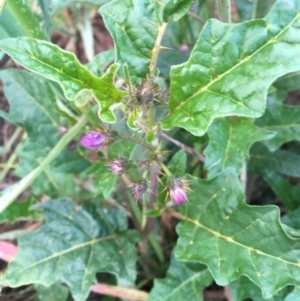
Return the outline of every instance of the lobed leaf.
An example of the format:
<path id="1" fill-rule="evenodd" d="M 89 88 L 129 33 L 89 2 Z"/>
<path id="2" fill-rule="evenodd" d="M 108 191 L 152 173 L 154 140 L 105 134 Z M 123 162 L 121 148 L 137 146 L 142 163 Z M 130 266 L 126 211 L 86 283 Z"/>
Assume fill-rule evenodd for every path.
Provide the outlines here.
<path id="1" fill-rule="evenodd" d="M 262 142 L 272 152 L 279 148 L 283 144 L 290 141 L 296 140 L 300 141 L 300 106 L 290 106 L 275 102 L 275 103 L 269 105 L 264 115 L 260 118 L 255 121 L 258 126 L 267 130 L 275 131 L 276 135 L 270 139 Z"/>
<path id="2" fill-rule="evenodd" d="M 290 151 L 284 150 L 278 150 L 274 152 L 270 152 L 267 148 L 260 143 L 256 143 L 252 148 L 250 153 L 250 157 L 249 168 L 261 174 L 264 174 L 268 172 L 278 173 L 289 176 L 296 177 L 300 177 L 300 168 L 299 170 L 300 162 L 300 156 L 297 154 Z"/>
<path id="3" fill-rule="evenodd" d="M 162 25 L 162 9 L 161 5 L 158 1 L 146 0 L 142 1 L 138 0 L 131 0 L 125 1 L 113 0 L 102 6 L 99 11 L 103 17 L 106 26 L 114 39 L 116 55 L 116 62 L 122 65 L 127 64 L 130 76 L 144 78 L 148 74 L 153 50 L 159 29 Z M 167 1 L 163 0 L 162 3 Z"/>
<path id="4" fill-rule="evenodd" d="M 285 301 L 300 301 L 300 289 L 299 287 L 295 287 L 293 291 L 287 296 L 286 297 L 284 300 Z"/>
<path id="5" fill-rule="evenodd" d="M 208 130 L 209 139 L 209 143 L 204 152 L 206 156 L 205 167 L 208 171 L 208 177 L 212 177 L 229 167 L 234 167 L 237 173 L 239 173 L 243 165 L 244 160 L 249 158 L 249 150 L 252 144 L 258 140 L 269 139 L 274 136 L 275 133 L 261 129 L 255 126 L 252 119 L 244 118 L 231 119 L 227 118 L 223 118 L 215 120 Z"/>
<path id="6" fill-rule="evenodd" d="M 288 289 L 283 289 L 276 294 L 276 295 L 271 298 L 267 299 L 263 298 L 261 289 L 247 278 L 248 277 L 242 276 L 237 280 L 231 283 L 230 286 L 230 291 L 234 301 L 242 301 L 252 299 L 250 300 L 257 301 L 282 301 L 284 298 L 288 293 Z"/>
<path id="7" fill-rule="evenodd" d="M 128 93 L 116 89 L 113 83 L 114 76 L 118 68 L 117 64 L 112 65 L 104 76 L 100 78 L 96 77 L 83 66 L 78 61 L 74 54 L 63 50 L 57 46 L 49 42 L 23 37 L 19 38 L 13 38 L 5 39 L 0 41 L 0 48 L 9 55 L 18 63 L 28 69 L 60 84 L 63 90 L 65 95 L 68 100 L 74 100 L 78 95 L 86 90 L 90 90 L 94 96 L 99 105 L 99 116 L 103 121 L 112 123 L 116 121 L 114 114 L 112 113 L 112 109 L 122 102 L 122 100 Z"/>
<path id="8" fill-rule="evenodd" d="M 194 263 L 183 263 L 178 261 L 173 257 L 172 257 L 170 266 L 168 270 L 166 278 L 162 280 L 155 280 L 154 285 L 147 301 L 179 301 L 183 300 L 196 301 L 202 301 L 203 299 L 201 295 L 202 290 L 211 283 L 213 279 L 212 279 L 211 275 L 206 267 L 200 264 Z"/>
<path id="9" fill-rule="evenodd" d="M 137 258 L 134 243 L 137 236 L 131 231 L 127 231 L 127 222 L 126 215 L 120 211 L 110 211 L 93 206 L 87 211 L 68 199 L 64 198 L 45 202 L 34 207 L 43 211 L 45 218 L 45 225 L 27 235 L 22 236 L 19 240 L 19 251 L 15 259 L 10 265 L 6 273 L 0 277 L 0 283 L 14 287 L 33 283 L 48 286 L 58 281 L 64 281 L 69 287 L 75 301 L 85 301 L 89 293 L 90 286 L 96 282 L 95 273 L 101 271 L 114 274 L 125 283 L 134 283 L 136 274 L 135 263 Z"/>
<path id="10" fill-rule="evenodd" d="M 175 126 L 184 128 L 193 134 L 198 136 L 202 136 L 215 118 L 235 115 L 256 118 L 261 116 L 264 112 L 266 105 L 265 101 L 269 87 L 275 79 L 287 73 L 300 70 L 300 58 L 298 54 L 300 50 L 300 3 L 296 0 L 292 0 L 287 3 L 285 0 L 278 0 L 265 19 L 255 20 L 237 24 L 225 24 L 216 20 L 209 20 L 204 27 L 188 61 L 182 65 L 171 67 L 171 80 L 169 104 L 169 114 L 162 122 L 162 127 L 168 131 Z"/>
<path id="11" fill-rule="evenodd" d="M 220 175 L 210 180 L 206 180 L 190 177 L 193 182 L 189 196 L 189 201 L 181 208 L 179 216 L 182 220 L 176 228 L 179 237 L 175 251 L 176 260 L 203 263 L 207 265 L 218 285 L 226 285 L 244 275 L 261 288 L 264 298 L 269 298 L 282 288 L 288 285 L 300 285 L 300 253 L 299 240 L 290 238 L 283 229 L 279 221 L 279 209 L 274 206 L 250 206 L 244 203 L 245 198 L 236 173 L 232 169 L 228 169 Z"/>
<path id="12" fill-rule="evenodd" d="M 287 209 L 289 210 L 293 210 L 297 209 L 300 205 L 300 186 L 294 185 L 292 185 L 281 176 L 277 174 L 271 170 L 267 171 L 265 171 L 262 175 L 264 180 L 268 183 L 273 191 L 281 200 L 284 204 Z"/>

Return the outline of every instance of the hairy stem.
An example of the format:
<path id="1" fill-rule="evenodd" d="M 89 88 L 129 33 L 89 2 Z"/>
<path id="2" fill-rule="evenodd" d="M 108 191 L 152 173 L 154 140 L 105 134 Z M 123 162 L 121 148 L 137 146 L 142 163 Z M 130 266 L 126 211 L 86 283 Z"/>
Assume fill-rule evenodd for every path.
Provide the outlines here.
<path id="1" fill-rule="evenodd" d="M 196 157 L 202 162 L 205 162 L 205 157 L 201 154 L 195 151 L 195 150 L 188 146 L 184 144 L 162 132 L 160 135 L 167 140 L 171 142 L 177 146 L 183 149 L 187 152 Z"/>
<path id="2" fill-rule="evenodd" d="M 149 71 L 150 81 L 153 82 L 156 72 L 156 65 L 158 57 L 158 55 L 160 51 L 162 38 L 167 26 L 167 23 L 163 23 L 159 29 L 158 32 L 154 47 L 152 51 L 152 55 L 149 67 Z"/>

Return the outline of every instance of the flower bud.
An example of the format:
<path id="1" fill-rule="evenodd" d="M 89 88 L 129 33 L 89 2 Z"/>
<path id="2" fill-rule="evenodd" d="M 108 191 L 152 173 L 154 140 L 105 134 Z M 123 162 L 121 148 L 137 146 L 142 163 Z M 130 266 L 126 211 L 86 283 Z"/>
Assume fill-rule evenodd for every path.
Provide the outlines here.
<path id="1" fill-rule="evenodd" d="M 133 196 L 136 201 L 138 201 L 142 195 L 146 192 L 147 188 L 147 182 L 145 181 L 138 181 L 140 182 L 133 183 L 130 187 L 132 196 Z"/>
<path id="2" fill-rule="evenodd" d="M 105 141 L 107 137 L 104 133 L 96 132 L 89 132 L 89 133 L 83 136 L 81 140 L 81 144 L 84 148 L 95 150 L 93 149 L 98 149 L 105 145 Z"/>
<path id="3" fill-rule="evenodd" d="M 109 167 L 110 169 L 114 174 L 119 175 L 123 174 L 130 166 L 129 162 L 128 160 L 124 158 L 119 158 L 121 159 L 115 159 L 109 162 Z"/>
<path id="4" fill-rule="evenodd" d="M 199 0 L 196 0 L 191 9 L 190 10 L 190 11 L 194 11 L 197 10 L 197 9 L 199 5 Z"/>
<path id="5" fill-rule="evenodd" d="M 172 201 L 178 205 L 183 205 L 187 200 L 187 198 L 185 190 L 184 185 L 181 179 L 175 177 L 170 180 L 169 189 L 169 193 L 172 200 Z"/>

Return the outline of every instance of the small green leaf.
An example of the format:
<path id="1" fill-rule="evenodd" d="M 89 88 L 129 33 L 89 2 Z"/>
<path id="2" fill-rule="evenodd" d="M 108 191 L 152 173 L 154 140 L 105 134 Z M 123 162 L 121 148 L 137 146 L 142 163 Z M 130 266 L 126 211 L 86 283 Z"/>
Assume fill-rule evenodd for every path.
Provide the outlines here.
<path id="1" fill-rule="evenodd" d="M 195 2 L 195 0 L 170 0 L 165 6 L 163 12 L 163 18 L 164 22 L 168 21 L 168 18 L 175 13 L 174 20 L 177 21 L 185 15 L 191 8 Z"/>
<path id="2" fill-rule="evenodd" d="M 270 152 L 267 148 L 260 143 L 256 143 L 252 148 L 250 153 L 250 157 L 249 168 L 259 173 L 263 174 L 270 171 L 284 175 L 295 177 L 300 177 L 300 168 L 299 170 L 300 162 L 300 156 L 292 152 L 285 150 L 278 150 L 274 152 Z"/>
<path id="3" fill-rule="evenodd" d="M 286 98 L 289 92 L 294 91 L 299 89 L 300 85 L 300 72 L 296 72 L 289 74 L 278 79 L 275 81 L 274 86 L 276 89 L 276 97 L 277 101 L 281 102 L 285 101 Z"/>
<path id="4" fill-rule="evenodd" d="M 116 121 L 115 117 L 111 110 L 121 103 L 123 98 L 128 94 L 124 91 L 120 91 L 114 87 L 113 80 L 116 72 L 118 68 L 117 64 L 112 65 L 104 76 L 100 78 L 96 77 L 80 64 L 74 54 L 63 50 L 51 43 L 30 38 L 21 37 L 6 39 L 0 41 L 0 48 L 14 59 L 18 63 L 28 69 L 60 84 L 63 90 L 65 95 L 68 100 L 74 100 L 78 94 L 83 90 L 91 90 L 93 93 L 99 105 L 99 116 L 103 121 L 112 123 Z"/>
<path id="5" fill-rule="evenodd" d="M 298 230 L 300 230 L 300 205 L 296 210 L 288 212 L 288 213 L 283 216 L 282 221 L 283 223 L 291 228 Z M 299 195 L 298 196 L 299 198 Z"/>
<path id="6" fill-rule="evenodd" d="M 172 255 L 171 263 L 165 279 L 161 280 L 155 280 L 154 286 L 151 292 L 147 301 L 180 301 L 184 300 L 193 301 L 203 301 L 202 290 L 211 283 L 213 279 L 212 279 L 211 275 L 206 267 L 200 264 L 194 263 L 184 263 L 177 261 Z"/>
<path id="7" fill-rule="evenodd" d="M 283 229 L 279 221 L 279 209 L 275 206 L 250 206 L 244 203 L 245 197 L 240 185 L 238 176 L 232 169 L 228 169 L 218 176 L 210 180 L 203 180 L 192 177 L 187 178 L 193 182 L 189 196 L 189 201 L 181 208 L 179 216 L 182 220 L 176 228 L 179 237 L 175 251 L 175 257 L 181 261 L 198 262 L 206 264 L 218 285 L 226 285 L 244 275 L 261 288 L 264 298 L 268 298 L 287 285 L 300 285 L 300 271 L 299 256 L 300 252 L 299 239 L 291 239 Z"/>
<path id="8" fill-rule="evenodd" d="M 187 159 L 186 152 L 183 150 L 179 150 L 179 151 L 175 153 L 175 154 L 172 158 L 169 164 L 169 169 L 172 174 L 178 177 L 180 177 L 184 175 L 186 169 Z"/>
<path id="9" fill-rule="evenodd" d="M 272 138 L 276 134 L 269 131 L 261 129 L 253 125 L 253 119 L 245 118 L 237 118 L 235 119 L 223 118 L 215 120 L 208 130 L 209 139 L 209 143 L 204 152 L 206 156 L 205 167 L 208 171 L 208 177 L 212 177 L 229 167 L 234 167 L 237 173 L 239 173 L 243 165 L 244 160 L 249 158 L 249 149 L 255 141 Z"/>
<path id="10" fill-rule="evenodd" d="M 261 18 L 265 16 L 272 6 L 274 4 L 275 0 L 235 0 L 236 5 L 238 12 L 240 16 L 243 21 L 257 18 Z"/>
<path id="11" fill-rule="evenodd" d="M 264 171 L 262 175 L 264 179 L 270 186 L 274 192 L 282 201 L 286 207 L 286 208 L 290 210 L 294 210 L 300 206 L 300 186 L 294 186 L 292 185 L 282 177 L 271 170 L 267 171 Z"/>
<path id="12" fill-rule="evenodd" d="M 32 200 L 28 200 L 30 201 L 22 202 L 15 202 L 11 204 L 1 213 L 0 214 L 0 223 L 8 222 L 13 223 L 20 220 L 37 220 L 41 218 L 36 213 L 29 210 L 29 209 L 32 205 Z"/>
<path id="13" fill-rule="evenodd" d="M 135 0 L 125 1 L 113 0 L 100 8 L 99 12 L 103 16 L 106 26 L 110 32 L 114 40 L 116 52 L 116 62 L 122 65 L 127 64 L 130 75 L 132 76 L 144 78 L 149 71 L 149 67 L 152 55 L 152 51 L 154 47 L 159 28 L 162 24 L 162 7 L 157 1 L 147 0 Z M 167 1 L 161 0 L 162 4 Z"/>
<path id="14" fill-rule="evenodd" d="M 136 235 L 131 231 L 127 231 L 127 217 L 122 211 L 111 211 L 90 206 L 88 212 L 68 199 L 58 199 L 45 202 L 34 207 L 43 211 L 46 221 L 44 225 L 27 235 L 22 236 L 18 241 L 19 251 L 15 259 L 10 264 L 6 273 L 0 277 L 0 283 L 15 287 L 35 283 L 47 286 L 51 285 L 58 281 L 63 281 L 68 285 L 75 301 L 85 301 L 89 293 L 90 286 L 96 283 L 95 273 L 100 271 L 115 274 L 117 278 L 130 284 L 134 283 L 136 275 L 135 263 L 137 259 L 135 245 Z"/>
<path id="15" fill-rule="evenodd" d="M 54 284 L 48 287 L 38 284 L 34 285 L 37 292 L 37 300 L 35 301 L 67 301 L 69 290 L 64 286 L 59 283 L 54 283 Z"/>
<path id="16" fill-rule="evenodd" d="M 274 103 L 269 105 L 264 115 L 260 118 L 256 120 L 256 125 L 267 130 L 275 131 L 276 135 L 272 138 L 263 142 L 262 143 L 268 147 L 270 151 L 274 151 L 280 147 L 283 144 L 290 141 L 296 140 L 300 141 L 300 106 L 291 106 L 285 105 L 278 103 Z"/>
<path id="17" fill-rule="evenodd" d="M 299 31 L 300 3 L 296 0 L 292 0 L 287 3 L 283 0 L 279 0 L 265 19 L 250 21 L 238 24 L 225 24 L 216 20 L 209 20 L 204 27 L 188 61 L 178 66 L 173 66 L 171 70 L 171 80 L 169 104 L 169 114 L 162 122 L 162 128 L 169 130 L 176 126 L 184 128 L 193 134 L 198 136 L 202 136 L 215 118 L 235 115 L 256 118 L 263 115 L 266 105 L 266 99 L 268 88 L 275 79 L 287 73 L 299 70 L 300 62 L 300 35 L 294 33 Z M 278 15 L 282 21 L 278 24 Z"/>
<path id="18" fill-rule="evenodd" d="M 105 68 L 111 63 L 114 61 L 114 49 L 109 49 L 111 50 L 104 51 L 100 53 L 99 53 L 88 63 L 85 66 L 91 73 L 98 77 L 99 77 L 103 76 Z"/>

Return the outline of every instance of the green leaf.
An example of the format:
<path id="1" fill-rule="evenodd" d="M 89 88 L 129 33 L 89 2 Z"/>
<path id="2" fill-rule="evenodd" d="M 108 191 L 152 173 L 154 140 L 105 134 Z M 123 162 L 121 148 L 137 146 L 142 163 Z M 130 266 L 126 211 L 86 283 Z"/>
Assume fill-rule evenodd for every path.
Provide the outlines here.
<path id="1" fill-rule="evenodd" d="M 176 21 L 177 21 L 185 15 L 191 8 L 195 2 L 195 0 L 170 0 L 165 6 L 163 12 L 163 20 L 166 22 L 171 15 L 175 14 L 174 19 Z"/>
<path id="2" fill-rule="evenodd" d="M 243 118 L 237 118 L 233 119 L 225 118 L 215 120 L 208 130 L 209 139 L 209 143 L 204 152 L 206 156 L 205 167 L 208 171 L 208 177 L 212 177 L 229 167 L 234 167 L 237 173 L 239 173 L 243 165 L 244 160 L 249 158 L 249 149 L 254 142 L 259 140 L 268 139 L 275 135 L 272 132 L 261 129 L 253 125 L 253 119 Z"/>
<path id="3" fill-rule="evenodd" d="M 285 101 L 286 97 L 287 97 L 289 92 L 294 91 L 299 89 L 300 85 L 300 72 L 295 72 L 290 74 L 289 74 L 280 78 L 274 83 L 274 87 L 276 88 L 276 97 L 277 101 L 281 102 Z"/>
<path id="4" fill-rule="evenodd" d="M 159 29 L 162 25 L 162 7 L 157 1 L 147 0 L 142 1 L 138 0 L 122 1 L 114 0 L 101 7 L 99 11 L 103 17 L 106 25 L 114 40 L 116 52 L 116 62 L 122 65 L 127 64 L 130 75 L 137 77 L 144 78 L 148 73 L 153 50 Z M 163 0 L 162 3 L 167 2 Z"/>
<path id="5" fill-rule="evenodd" d="M 111 0 L 53 0 L 50 2 L 51 6 L 52 14 L 56 14 L 61 11 L 65 8 L 75 4 L 84 4 L 88 3 L 99 7 L 99 6 L 104 4 L 110 1 Z"/>
<path id="6" fill-rule="evenodd" d="M 35 208 L 42 210 L 45 216 L 46 223 L 38 229 L 20 238 L 18 243 L 19 251 L 15 259 L 9 266 L 8 270 L 0 279 L 0 283 L 14 287 L 34 283 L 41 284 L 45 286 L 51 285 L 58 281 L 63 281 L 68 285 L 75 301 L 85 301 L 89 293 L 90 286 L 96 282 L 95 273 L 100 271 L 115 274 L 117 278 L 129 284 L 135 281 L 136 273 L 135 264 L 137 259 L 135 245 L 136 235 L 131 231 L 127 231 L 127 217 L 122 211 L 111 211 L 94 207 L 90 208 L 88 212 L 68 199 L 57 199 L 40 204 Z"/>
<path id="7" fill-rule="evenodd" d="M 299 70 L 300 62 L 300 34 L 298 34 L 300 13 L 300 1 L 292 0 L 287 3 L 283 0 L 279 0 L 265 19 L 250 21 L 238 24 L 225 24 L 216 20 L 209 20 L 204 27 L 188 61 L 182 65 L 171 67 L 171 80 L 169 104 L 169 114 L 162 122 L 162 127 L 166 130 L 171 130 L 175 125 L 183 128 L 198 136 L 202 136 L 215 118 L 235 115 L 255 118 L 260 117 L 264 112 L 266 105 L 265 101 L 269 87 L 275 79 L 287 73 Z M 282 22 L 278 23 L 279 14 Z"/>
<path id="8" fill-rule="evenodd" d="M 18 63 L 28 69 L 60 84 L 63 90 L 65 95 L 68 100 L 73 100 L 77 97 L 79 93 L 85 90 L 91 90 L 94 96 L 99 105 L 99 116 L 103 121 L 113 123 L 116 119 L 111 110 L 122 102 L 122 98 L 128 93 L 116 89 L 113 83 L 114 76 L 118 68 L 117 64 L 112 65 L 104 76 L 100 78 L 96 77 L 80 64 L 74 54 L 63 50 L 51 43 L 30 38 L 21 37 L 7 39 L 0 41 L 0 48 L 14 59 Z"/>
<path id="9" fill-rule="evenodd" d="M 175 154 L 172 158 L 169 164 L 169 169 L 172 174 L 178 177 L 180 177 L 184 175 L 186 169 L 187 159 L 186 152 L 183 150 L 179 150 L 179 151 L 175 153 Z"/>
<path id="10" fill-rule="evenodd" d="M 287 294 L 287 289 L 284 289 L 271 298 L 266 299 L 262 297 L 262 292 L 260 288 L 252 282 L 246 277 L 242 276 L 236 281 L 230 284 L 230 291 L 234 301 L 239 301 L 248 300 L 250 299 L 254 301 L 282 301 L 283 299 Z"/>
<path id="11" fill-rule="evenodd" d="M 111 50 L 104 51 L 100 53 L 99 53 L 88 63 L 85 66 L 91 73 L 98 77 L 99 77 L 103 76 L 104 72 L 104 70 L 108 65 L 114 61 L 114 49 L 109 49 Z"/>
<path id="12" fill-rule="evenodd" d="M 22 202 L 15 202 L 11 204 L 1 213 L 0 214 L 0 223 L 8 222 L 13 223 L 20 220 L 36 220 L 41 218 L 36 213 L 29 210 L 29 209 L 32 205 L 32 200 L 28 200 L 30 201 Z"/>
<path id="13" fill-rule="evenodd" d="M 300 162 L 300 156 L 290 151 L 284 150 L 278 150 L 274 152 L 270 152 L 266 147 L 259 143 L 257 143 L 252 147 L 250 154 L 251 159 L 249 163 L 249 168 L 259 173 L 263 174 L 266 172 L 271 171 L 275 173 L 281 173 L 279 174 L 295 177 L 300 177 L 300 168 L 299 170 Z"/>
<path id="14" fill-rule="evenodd" d="M 202 290 L 212 282 L 212 277 L 208 270 L 205 266 L 195 263 L 183 263 L 178 261 L 172 257 L 170 266 L 165 279 L 161 280 L 155 280 L 154 286 L 151 292 L 147 301 L 180 301 L 184 300 L 193 301 L 198 301 L 203 300 L 202 295 Z"/>
<path id="15" fill-rule="evenodd" d="M 270 186 L 274 192 L 282 201 L 286 207 L 286 208 L 290 210 L 294 210 L 300 206 L 300 186 L 294 186 L 292 185 L 282 177 L 272 171 L 265 171 L 262 175 L 264 179 Z"/>
<path id="16" fill-rule="evenodd" d="M 22 127 L 27 131 L 28 137 L 18 146 L 17 153 L 19 160 L 19 164 L 14 173 L 21 177 L 26 177 L 33 170 L 39 166 L 49 153 L 57 144 L 62 136 L 59 132 L 59 127 L 62 123 L 60 115 L 60 111 L 56 103 L 57 93 L 55 84 L 37 75 L 14 69 L 8 69 L 0 73 L 0 77 L 3 82 L 5 95 L 9 101 L 10 107 L 9 115 L 1 114 L 10 121 Z M 72 195 L 75 189 L 73 173 L 79 173 L 90 165 L 77 151 L 61 150 L 56 156 L 56 160 L 48 167 L 43 170 L 39 177 L 33 184 L 33 193 L 38 195 L 47 194 L 52 197 L 60 196 Z"/>
<path id="17" fill-rule="evenodd" d="M 270 9 L 273 4 L 274 4 L 275 0 L 237 0 L 235 1 L 238 12 L 240 16 L 243 21 L 257 18 L 261 18 L 265 16 Z"/>
<path id="18" fill-rule="evenodd" d="M 293 106 L 285 105 L 278 103 L 274 103 L 269 105 L 264 115 L 260 118 L 255 121 L 258 126 L 268 130 L 275 131 L 276 135 L 272 138 L 262 143 L 268 147 L 270 151 L 274 151 L 280 147 L 283 144 L 290 141 L 296 140 L 300 141 L 300 106 Z"/>
<path id="19" fill-rule="evenodd" d="M 179 237 L 175 251 L 175 257 L 181 261 L 198 262 L 206 264 L 218 285 L 224 286 L 243 275 L 247 276 L 250 280 L 260 287 L 265 298 L 269 298 L 286 285 L 300 285 L 300 266 L 299 259 L 300 253 L 299 240 L 290 238 L 283 229 L 279 221 L 279 209 L 275 206 L 250 206 L 244 203 L 245 197 L 240 185 L 238 176 L 232 169 L 228 169 L 218 176 L 210 180 L 202 180 L 197 178 L 189 177 L 192 182 L 189 200 L 185 205 L 181 207 L 181 212 L 177 216 L 182 219 L 176 229 Z"/>
<path id="20" fill-rule="evenodd" d="M 37 300 L 35 301 L 67 301 L 69 290 L 64 286 L 59 283 L 54 283 L 54 284 L 48 287 L 38 284 L 34 285 L 37 292 Z"/>
<path id="21" fill-rule="evenodd" d="M 19 24 L 17 24 L 10 12 L 5 8 L 2 13 L 0 17 L 0 39 L 3 39 L 13 37 L 24 36 L 25 34 Z"/>
<path id="22" fill-rule="evenodd" d="M 298 230 L 300 230 L 300 205 L 296 210 L 288 212 L 288 213 L 283 216 L 282 221 L 283 223 L 291 228 Z M 298 194 L 298 198 L 299 200 L 299 196 Z"/>
<path id="23" fill-rule="evenodd" d="M 300 301 L 300 289 L 299 287 L 295 287 L 293 291 L 287 296 L 286 297 L 284 300 L 285 301 Z"/>

